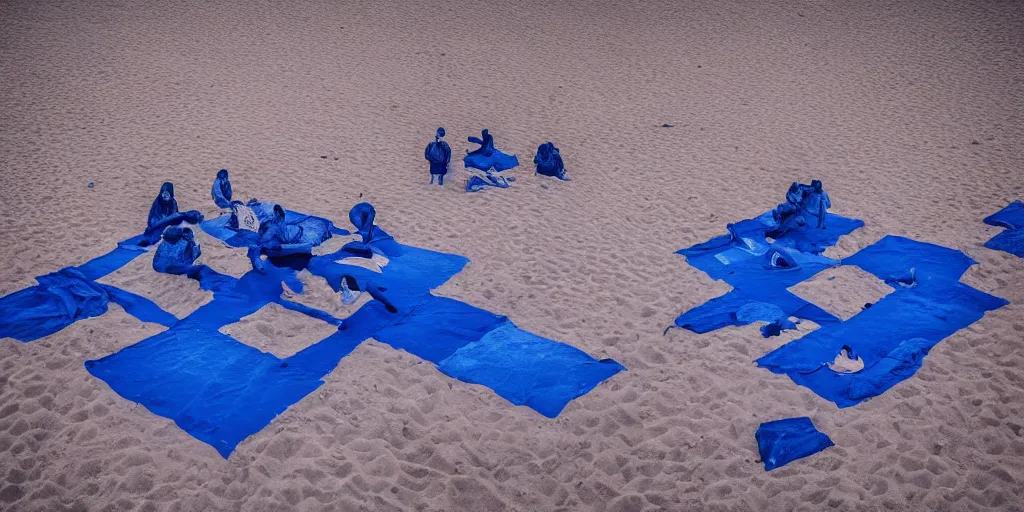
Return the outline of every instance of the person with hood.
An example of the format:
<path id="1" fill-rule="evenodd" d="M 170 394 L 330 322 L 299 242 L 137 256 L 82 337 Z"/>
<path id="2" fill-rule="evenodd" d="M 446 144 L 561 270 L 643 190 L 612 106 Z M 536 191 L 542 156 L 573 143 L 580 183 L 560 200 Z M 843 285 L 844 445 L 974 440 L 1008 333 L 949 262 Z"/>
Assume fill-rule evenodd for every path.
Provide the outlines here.
<path id="1" fill-rule="evenodd" d="M 557 147 L 550 142 L 546 142 L 539 146 L 534 161 L 536 168 L 535 173 L 546 176 L 555 177 L 564 181 L 569 181 L 565 174 L 564 164 Z"/>
<path id="2" fill-rule="evenodd" d="M 218 172 L 212 187 L 211 194 L 214 201 L 217 206 L 224 209 L 231 208 L 237 204 L 243 204 L 239 201 L 232 201 L 232 190 L 227 169 L 222 169 Z"/>
<path id="3" fill-rule="evenodd" d="M 444 177 L 448 171 L 448 167 L 451 157 L 451 149 L 447 142 L 441 140 L 445 135 L 445 129 L 442 127 L 437 129 L 434 141 L 428 144 L 425 150 L 425 158 L 430 164 L 431 184 L 433 184 L 436 176 L 439 185 L 443 186 Z"/>
<path id="4" fill-rule="evenodd" d="M 174 190 L 172 182 L 165 182 L 161 187 L 160 192 L 152 204 L 147 218 L 147 228 L 143 236 L 143 240 L 139 245 L 150 245 L 159 241 L 165 228 L 185 222 L 196 224 L 202 221 L 203 217 L 201 213 L 197 211 L 179 212 L 178 205 L 174 196 Z"/>

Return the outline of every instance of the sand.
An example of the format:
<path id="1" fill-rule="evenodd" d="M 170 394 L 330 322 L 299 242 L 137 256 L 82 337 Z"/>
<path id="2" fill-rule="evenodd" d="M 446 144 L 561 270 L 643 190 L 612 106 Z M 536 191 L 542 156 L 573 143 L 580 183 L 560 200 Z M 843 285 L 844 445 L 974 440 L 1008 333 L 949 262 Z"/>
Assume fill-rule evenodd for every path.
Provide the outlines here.
<path id="1" fill-rule="evenodd" d="M 583 1 L 266 2 L 61 2 L 34 0 L 0 4 L 0 294 L 33 284 L 33 277 L 93 258 L 142 230 L 149 205 L 164 180 L 173 180 L 181 207 L 212 213 L 209 187 L 218 168 L 230 169 L 236 196 L 271 199 L 343 223 L 352 204 L 368 199 L 378 208 L 378 222 L 403 243 L 468 256 L 473 263 L 436 292 L 507 316 L 527 331 L 572 344 L 597 357 L 611 357 L 629 367 L 550 419 L 501 399 L 489 389 L 452 380 L 416 357 L 371 340 L 343 359 L 324 385 L 240 445 L 227 461 L 168 421 L 121 397 L 85 371 L 84 361 L 112 353 L 164 329 L 137 321 L 117 308 L 30 344 L 0 339 L 0 510 L 410 510 L 423 511 L 674 510 L 1022 510 L 1024 490 L 1024 259 L 981 247 L 997 231 L 980 220 L 1024 195 L 1024 15 L 1019 2 Z M 823 180 L 837 213 L 864 219 L 867 225 L 829 251 L 844 257 L 890 233 L 958 248 L 978 261 L 963 282 L 1012 302 L 936 345 L 916 375 L 874 400 L 843 410 L 751 362 L 808 329 L 765 340 L 754 325 L 700 335 L 666 328 L 680 313 L 728 290 L 672 253 L 776 205 L 792 181 Z M 456 160 L 473 146 L 464 139 L 490 127 L 499 148 L 520 156 L 513 188 L 466 195 L 464 170 L 453 171 L 445 188 L 430 187 L 422 151 L 438 126 L 446 127 Z M 753 434 L 761 421 L 807 415 L 837 446 L 769 473 L 761 467 Z M 109 277 L 184 315 L 210 300 L 198 287 L 143 269 Z M 232 327 L 240 339 L 287 355 L 322 333 L 311 330 L 283 340 L 282 332 L 297 324 L 290 311 L 270 308 Z M 879 283 L 849 275 L 843 290 L 816 283 L 806 292 L 840 315 L 876 292 Z M 550 139 L 561 148 L 572 183 L 535 178 L 529 163 L 538 144 Z M 247 269 L 244 257 L 203 236 L 204 263 L 237 276 Z M 335 304 L 321 289 L 307 298 L 317 304 Z"/>

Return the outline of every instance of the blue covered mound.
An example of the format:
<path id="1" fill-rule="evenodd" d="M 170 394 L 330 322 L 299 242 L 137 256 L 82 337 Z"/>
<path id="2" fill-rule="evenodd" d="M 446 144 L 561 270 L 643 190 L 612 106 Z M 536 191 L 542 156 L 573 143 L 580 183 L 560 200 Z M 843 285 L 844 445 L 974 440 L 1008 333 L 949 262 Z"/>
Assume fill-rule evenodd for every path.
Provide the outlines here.
<path id="1" fill-rule="evenodd" d="M 1008 228 L 985 243 L 985 247 L 992 249 L 1004 251 L 1015 255 L 1024 258 L 1024 202 L 1015 201 L 1000 211 L 984 219 L 985 224 Z"/>
<path id="2" fill-rule="evenodd" d="M 884 281 L 896 291 L 844 322 L 830 324 L 785 345 L 757 360 L 758 365 L 776 373 L 785 373 L 796 383 L 807 387 L 842 408 L 851 406 L 878 395 L 913 375 L 921 365 L 924 357 L 933 346 L 943 339 L 983 317 L 984 313 L 1007 304 L 1006 300 L 983 293 L 959 282 L 960 277 L 975 262 L 960 251 L 893 236 L 889 236 L 844 260 L 843 264 L 855 265 Z M 844 346 L 850 347 L 864 361 L 864 369 L 855 373 L 837 372 L 828 366 L 840 353 Z"/>
<path id="3" fill-rule="evenodd" d="M 514 155 L 508 155 L 494 148 L 493 136 L 489 134 L 489 130 L 483 129 L 481 138 L 469 136 L 468 141 L 481 145 L 481 147 L 467 154 L 464 158 L 464 164 L 466 168 L 474 168 L 485 171 L 493 170 L 499 172 L 514 168 L 518 165 L 518 158 Z"/>
<path id="4" fill-rule="evenodd" d="M 546 142 L 539 146 L 534 161 L 536 168 L 536 173 L 546 176 L 555 177 L 562 180 L 568 180 L 565 174 L 564 164 L 559 151 L 551 142 Z"/>
<path id="5" fill-rule="evenodd" d="M 183 222 L 197 224 L 203 220 L 202 214 L 197 211 L 180 212 L 174 194 L 173 183 L 165 182 L 162 186 L 159 194 L 152 204 L 147 219 L 147 227 L 139 244 L 144 245 L 154 244 L 160 240 L 164 230 L 168 227 L 177 225 Z"/>
<path id="6" fill-rule="evenodd" d="M 200 247 L 196 244 L 192 230 L 188 228 L 168 228 L 163 235 L 163 240 L 157 248 L 152 265 L 155 271 L 171 274 L 186 274 L 194 268 L 194 262 L 201 254 Z"/>
<path id="7" fill-rule="evenodd" d="M 817 431 L 809 417 L 798 417 L 762 423 L 754 434 L 766 472 L 782 466 L 792 461 L 808 456 L 835 445 L 826 434 Z"/>
<path id="8" fill-rule="evenodd" d="M 218 173 L 211 190 L 211 196 L 216 205 L 221 208 L 230 208 L 232 205 L 232 190 L 227 169 L 221 169 Z"/>
<path id="9" fill-rule="evenodd" d="M 777 335 L 781 330 L 795 328 L 789 317 L 810 320 L 822 325 L 839 322 L 838 318 L 791 293 L 786 289 L 839 262 L 819 254 L 841 237 L 864 225 L 862 221 L 819 211 L 811 222 L 807 222 L 809 208 L 797 201 L 813 201 L 820 208 L 823 202 L 820 195 L 806 194 L 800 191 L 811 186 L 795 184 L 787 195 L 787 202 L 772 211 L 755 218 L 728 225 L 729 233 L 679 251 L 691 265 L 707 273 L 711 278 L 728 282 L 734 289 L 727 294 L 714 299 L 683 314 L 675 322 L 675 326 L 699 333 L 703 333 L 729 326 L 745 325 L 758 321 L 770 322 L 762 331 L 765 336 Z"/>

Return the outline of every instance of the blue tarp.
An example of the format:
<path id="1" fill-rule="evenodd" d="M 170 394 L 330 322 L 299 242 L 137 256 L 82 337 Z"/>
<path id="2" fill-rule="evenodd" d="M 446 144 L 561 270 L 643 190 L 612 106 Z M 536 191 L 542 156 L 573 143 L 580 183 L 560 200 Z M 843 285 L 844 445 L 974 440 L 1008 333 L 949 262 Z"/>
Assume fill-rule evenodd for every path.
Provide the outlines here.
<path id="1" fill-rule="evenodd" d="M 464 158 L 464 164 L 466 168 L 474 168 L 485 171 L 493 170 L 499 172 L 514 168 L 518 165 L 518 158 L 514 155 L 506 154 L 494 148 L 493 137 L 487 129 L 482 130 L 481 138 L 471 136 L 468 138 L 469 142 L 480 144 L 481 147 L 467 154 Z"/>
<path id="2" fill-rule="evenodd" d="M 776 373 L 786 373 L 796 383 L 805 386 L 841 407 L 849 407 L 882 393 L 915 373 L 930 349 L 940 341 L 983 317 L 985 313 L 1008 304 L 1006 300 L 983 293 L 958 281 L 963 273 L 976 262 L 959 251 L 890 235 L 843 261 L 843 265 L 855 265 L 884 281 L 896 291 L 846 321 L 825 326 L 785 345 L 757 360 L 758 365 Z M 850 347 L 863 359 L 864 369 L 855 373 L 834 372 L 826 364 L 833 362 L 844 346 Z"/>
<path id="3" fill-rule="evenodd" d="M 240 441 L 266 426 L 275 416 L 322 384 L 322 378 L 362 341 L 371 337 L 437 364 L 440 370 L 455 378 L 487 386 L 513 403 L 525 405 L 548 417 L 555 417 L 569 401 L 588 392 L 597 384 L 625 368 L 611 360 L 598 361 L 570 346 L 523 332 L 504 317 L 429 292 L 462 270 L 469 261 L 463 257 L 403 246 L 374 224 L 375 210 L 365 202 L 353 208 L 349 215 L 365 246 L 390 257 L 382 274 L 337 261 L 352 254 L 344 250 L 310 259 L 306 269 L 338 290 L 342 276 L 352 275 L 375 299 L 344 320 L 281 298 L 283 281 L 298 292 L 302 287 L 293 270 L 269 264 L 266 275 L 251 271 L 239 279 L 219 274 L 206 267 L 198 267 L 188 274 L 214 293 L 214 300 L 170 326 L 169 330 L 109 356 L 87 363 L 88 371 L 107 382 L 116 392 L 175 422 L 190 434 L 212 445 L 226 458 Z M 258 351 L 218 331 L 272 302 L 340 327 L 338 332 L 285 359 Z"/>
<path id="4" fill-rule="evenodd" d="M 478 192 L 488 187 L 503 188 L 509 188 L 509 182 L 514 181 L 514 178 L 507 179 L 501 176 L 498 176 L 488 173 L 483 176 L 475 175 L 471 176 L 467 182 L 466 187 L 466 192 Z"/>
<path id="5" fill-rule="evenodd" d="M 1004 251 L 1015 255 L 1024 258 L 1024 202 L 1015 201 L 1000 211 L 984 219 L 985 224 L 1007 228 L 1007 229 L 986 242 L 985 247 L 992 249 Z"/>
<path id="6" fill-rule="evenodd" d="M 770 471 L 795 460 L 809 456 L 834 445 L 830 438 L 825 434 L 818 431 L 808 417 L 797 417 L 762 423 L 755 433 L 755 438 L 758 444 L 760 455 L 766 471 Z"/>

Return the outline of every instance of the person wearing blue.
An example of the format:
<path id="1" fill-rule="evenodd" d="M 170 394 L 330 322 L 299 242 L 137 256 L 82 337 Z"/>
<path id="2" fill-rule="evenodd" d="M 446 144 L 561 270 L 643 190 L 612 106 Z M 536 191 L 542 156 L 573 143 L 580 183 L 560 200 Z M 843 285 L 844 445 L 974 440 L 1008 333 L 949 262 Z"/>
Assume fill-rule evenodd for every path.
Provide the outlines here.
<path id="1" fill-rule="evenodd" d="M 816 226 L 821 229 L 825 228 L 824 221 L 827 209 L 831 207 L 831 203 L 828 195 L 824 192 L 821 180 L 812 180 L 811 185 L 804 198 L 803 205 L 804 210 L 813 218 L 817 219 Z"/>
<path id="2" fill-rule="evenodd" d="M 468 137 L 468 141 L 474 143 L 478 144 L 482 147 L 468 153 L 464 158 L 464 163 L 466 168 L 474 168 L 485 171 L 495 170 L 497 172 L 501 172 L 515 167 L 519 164 L 517 156 L 509 155 L 502 152 L 494 147 L 494 140 L 488 129 L 482 129 L 481 139 L 473 136 Z"/>
<path id="3" fill-rule="evenodd" d="M 189 228 L 170 227 L 163 232 L 163 241 L 157 248 L 152 264 L 154 271 L 170 274 L 181 275 L 190 273 L 195 268 L 194 261 L 202 255 L 199 245 L 195 241 L 194 232 Z"/>
<path id="4" fill-rule="evenodd" d="M 218 172 L 212 187 L 211 194 L 216 205 L 221 208 L 231 208 L 235 204 L 241 204 L 241 201 L 232 201 L 232 190 L 227 169 L 222 169 Z"/>
<path id="5" fill-rule="evenodd" d="M 195 224 L 201 222 L 203 218 L 202 214 L 197 211 L 179 212 L 178 205 L 174 196 L 173 183 L 165 182 L 161 187 L 159 194 L 152 204 L 148 215 L 147 226 L 140 245 L 144 246 L 153 244 L 159 241 L 165 228 L 185 222 Z"/>
<path id="6" fill-rule="evenodd" d="M 541 175 L 554 177 L 564 181 L 569 181 L 565 174 L 564 164 L 557 147 L 550 142 L 546 142 L 538 147 L 537 154 L 534 159 L 534 163 L 536 166 L 536 173 Z"/>
<path id="7" fill-rule="evenodd" d="M 441 140 L 445 135 L 445 131 L 443 127 L 437 129 L 434 141 L 428 144 L 425 150 L 425 159 L 430 163 L 431 184 L 433 184 L 436 176 L 439 185 L 443 186 L 444 177 L 448 171 L 448 167 L 451 157 L 451 149 L 447 142 Z"/>

